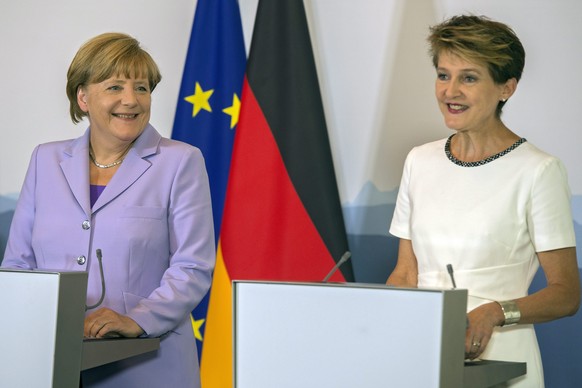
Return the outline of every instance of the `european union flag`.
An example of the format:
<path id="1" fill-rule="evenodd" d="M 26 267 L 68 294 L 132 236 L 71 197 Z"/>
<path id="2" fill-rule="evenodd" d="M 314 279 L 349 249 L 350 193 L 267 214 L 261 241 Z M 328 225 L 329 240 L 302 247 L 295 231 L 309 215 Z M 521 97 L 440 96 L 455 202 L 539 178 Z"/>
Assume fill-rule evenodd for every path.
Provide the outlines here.
<path id="1" fill-rule="evenodd" d="M 240 108 L 240 96 L 246 64 L 246 55 L 239 7 L 237 0 L 198 0 L 180 90 L 172 134 L 172 138 L 186 142 L 200 148 L 204 156 L 209 177 L 214 219 L 215 234 L 217 241 L 219 237 L 234 136 Z M 202 342 L 204 320 L 208 304 L 208 295 L 193 312 L 193 322 L 197 340 Z M 198 342 L 199 357 L 201 352 L 201 342 Z"/>

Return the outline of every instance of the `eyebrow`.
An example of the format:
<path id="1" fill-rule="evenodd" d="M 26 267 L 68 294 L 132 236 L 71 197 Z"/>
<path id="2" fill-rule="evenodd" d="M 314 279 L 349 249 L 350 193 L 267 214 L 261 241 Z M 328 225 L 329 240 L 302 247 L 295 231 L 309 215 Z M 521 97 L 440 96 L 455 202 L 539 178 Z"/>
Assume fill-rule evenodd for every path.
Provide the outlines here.
<path id="1" fill-rule="evenodd" d="M 472 72 L 480 74 L 483 72 L 477 68 L 464 68 L 459 71 L 467 73 L 468 72 Z M 437 67 L 436 71 L 449 71 L 447 68 L 441 67 Z"/>
<path id="2" fill-rule="evenodd" d="M 105 82 L 114 83 L 120 83 L 124 84 L 128 82 L 130 80 L 126 79 L 114 78 L 116 79 L 110 79 L 105 81 Z M 142 83 L 147 84 L 149 83 L 147 79 L 134 79 L 133 81 L 136 83 Z"/>

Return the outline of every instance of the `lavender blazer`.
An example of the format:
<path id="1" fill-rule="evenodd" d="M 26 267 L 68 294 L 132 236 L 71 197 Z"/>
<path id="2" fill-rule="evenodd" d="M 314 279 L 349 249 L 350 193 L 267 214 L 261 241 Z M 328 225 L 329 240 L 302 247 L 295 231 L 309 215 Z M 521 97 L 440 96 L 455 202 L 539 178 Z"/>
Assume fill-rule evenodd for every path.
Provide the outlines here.
<path id="1" fill-rule="evenodd" d="M 103 305 L 132 318 L 143 328 L 148 336 L 162 336 L 161 350 L 83 372 L 84 387 L 200 387 L 197 355 L 189 313 L 200 301 L 209 289 L 215 258 L 214 236 L 209 186 L 203 158 L 199 150 L 187 144 L 164 138 L 149 124 L 136 141 L 111 181 L 91 209 L 89 196 L 88 155 L 89 129 L 82 137 L 72 140 L 42 144 L 34 150 L 12 223 L 3 263 L 4 267 L 57 269 L 89 272 L 87 305 L 95 304 L 101 294 L 101 279 L 95 249 L 102 249 L 106 293 Z"/>

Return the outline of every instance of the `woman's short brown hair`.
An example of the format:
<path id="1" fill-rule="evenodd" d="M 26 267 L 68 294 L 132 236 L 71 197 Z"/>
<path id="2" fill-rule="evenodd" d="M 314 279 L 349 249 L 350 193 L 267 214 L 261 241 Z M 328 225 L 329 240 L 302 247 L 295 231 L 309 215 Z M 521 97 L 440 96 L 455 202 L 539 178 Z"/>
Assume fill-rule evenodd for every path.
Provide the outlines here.
<path id="1" fill-rule="evenodd" d="M 483 16 L 465 15 L 459 15 L 451 18 L 438 25 L 430 27 L 430 34 L 428 38 L 433 65 L 437 68 L 440 53 L 449 52 L 471 62 L 485 65 L 495 83 L 502 84 L 513 78 L 520 81 L 525 64 L 525 51 L 519 39 L 513 30 L 505 24 L 495 21 Z M 498 116 L 505 102 L 500 101 L 497 110 Z"/>
<path id="2" fill-rule="evenodd" d="M 140 43 L 134 38 L 128 35 L 120 33 L 104 33 L 89 40 L 78 50 L 68 70 L 66 91 L 70 104 L 70 115 L 73 122 L 78 123 L 88 114 L 79 107 L 77 100 L 78 89 L 93 83 L 99 83 L 115 75 L 122 75 L 128 78 L 147 78 L 152 92 L 161 80 L 161 74 L 156 64 L 150 55 L 140 47 Z"/>

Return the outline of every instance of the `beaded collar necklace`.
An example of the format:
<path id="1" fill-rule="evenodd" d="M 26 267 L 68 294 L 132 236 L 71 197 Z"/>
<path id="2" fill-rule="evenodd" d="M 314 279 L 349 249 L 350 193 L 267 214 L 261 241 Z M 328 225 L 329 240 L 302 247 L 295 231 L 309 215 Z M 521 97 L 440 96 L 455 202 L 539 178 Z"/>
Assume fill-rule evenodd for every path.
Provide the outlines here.
<path id="1" fill-rule="evenodd" d="M 444 150 L 446 155 L 450 161 L 459 166 L 464 167 L 477 167 L 491 162 L 505 155 L 510 152 L 516 148 L 520 145 L 527 141 L 525 138 L 521 138 L 518 140 L 508 148 L 498 153 L 481 160 L 473 162 L 468 162 L 462 161 L 458 159 L 450 153 L 450 148 L 451 140 L 454 134 L 447 139 Z"/>

